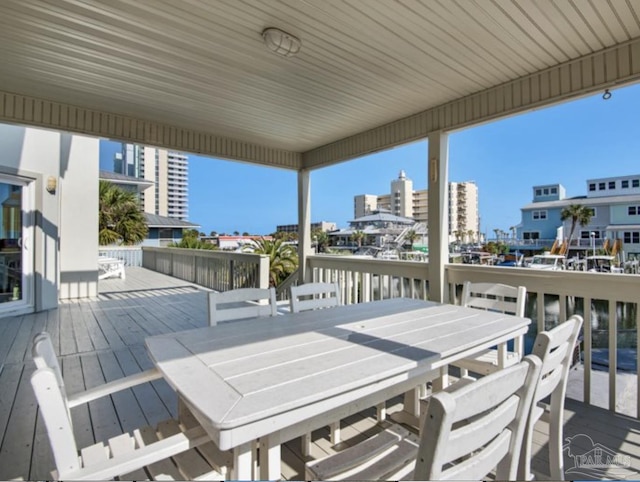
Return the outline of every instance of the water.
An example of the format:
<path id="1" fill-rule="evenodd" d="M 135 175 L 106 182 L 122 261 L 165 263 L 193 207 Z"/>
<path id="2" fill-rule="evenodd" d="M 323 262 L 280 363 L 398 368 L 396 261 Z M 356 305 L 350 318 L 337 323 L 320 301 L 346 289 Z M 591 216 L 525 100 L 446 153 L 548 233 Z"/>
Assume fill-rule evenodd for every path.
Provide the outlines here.
<path id="1" fill-rule="evenodd" d="M 616 303 L 617 317 L 617 365 L 619 371 L 631 372 L 635 373 L 637 369 L 637 334 L 636 319 L 637 303 Z M 592 344 L 592 362 L 595 369 L 608 369 L 609 343 L 609 303 L 605 300 L 592 300 L 591 312 Z M 528 293 L 524 316 L 531 318 L 532 322 L 529 331 L 525 337 L 525 353 L 530 353 L 537 333 L 537 295 L 533 293 Z M 559 296 L 545 295 L 545 329 L 551 329 L 559 323 Z M 584 317 L 584 298 L 569 298 L 567 302 L 567 317 L 577 313 Z"/>

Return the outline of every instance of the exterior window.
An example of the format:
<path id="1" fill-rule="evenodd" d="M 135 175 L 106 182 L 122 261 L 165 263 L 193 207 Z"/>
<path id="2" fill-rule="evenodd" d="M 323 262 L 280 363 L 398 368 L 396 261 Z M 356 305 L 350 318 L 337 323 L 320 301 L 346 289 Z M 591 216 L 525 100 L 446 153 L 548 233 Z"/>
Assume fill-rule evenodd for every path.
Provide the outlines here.
<path id="1" fill-rule="evenodd" d="M 615 181 L 610 181 L 609 184 L 609 189 L 614 189 L 616 188 L 616 184 Z"/>
<path id="2" fill-rule="evenodd" d="M 542 220 L 547 219 L 547 211 L 545 210 L 541 210 L 543 211 L 533 211 L 532 214 L 532 218 L 535 220 Z"/>
<path id="3" fill-rule="evenodd" d="M 553 187 L 555 188 L 551 188 L 550 190 L 551 194 L 557 194 L 557 188 Z"/>
<path id="4" fill-rule="evenodd" d="M 597 213 L 596 208 L 592 207 L 588 207 L 589 211 L 591 211 L 591 217 L 594 218 L 596 217 Z"/>
<path id="5" fill-rule="evenodd" d="M 621 188 L 629 188 L 629 181 L 627 180 L 622 180 L 621 183 Z"/>
<path id="6" fill-rule="evenodd" d="M 162 239 L 172 239 L 173 237 L 173 230 L 170 228 L 161 228 L 157 231 L 159 231 L 159 238 Z"/>
<path id="7" fill-rule="evenodd" d="M 598 185 L 598 190 L 605 190 L 606 188 L 606 183 L 604 182 L 600 182 Z"/>
<path id="8" fill-rule="evenodd" d="M 640 232 L 624 232 L 624 243 L 629 244 L 640 244 Z"/>
<path id="9" fill-rule="evenodd" d="M 523 239 L 528 240 L 535 240 L 539 239 L 539 232 L 523 232 Z"/>
<path id="10" fill-rule="evenodd" d="M 548 188 L 544 188 L 543 193 L 545 194 L 543 195 L 547 195 L 549 194 L 549 190 Z"/>
<path id="11" fill-rule="evenodd" d="M 628 215 L 630 216 L 634 216 L 640 214 L 640 206 L 629 206 L 628 209 Z"/>
<path id="12" fill-rule="evenodd" d="M 583 231 L 585 230 L 581 231 L 581 239 L 590 239 L 591 235 L 591 232 L 594 232 L 595 234 L 594 238 L 596 239 L 600 239 L 600 231 Z"/>
<path id="13" fill-rule="evenodd" d="M 640 179 L 636 179 L 632 180 L 632 187 L 635 188 L 640 187 Z"/>
<path id="14" fill-rule="evenodd" d="M 536 189 L 535 191 L 535 195 L 537 196 L 541 196 L 542 194 L 542 190 L 540 189 Z"/>
<path id="15" fill-rule="evenodd" d="M 589 191 L 596 191 L 596 184 L 594 183 L 590 183 L 589 186 Z"/>

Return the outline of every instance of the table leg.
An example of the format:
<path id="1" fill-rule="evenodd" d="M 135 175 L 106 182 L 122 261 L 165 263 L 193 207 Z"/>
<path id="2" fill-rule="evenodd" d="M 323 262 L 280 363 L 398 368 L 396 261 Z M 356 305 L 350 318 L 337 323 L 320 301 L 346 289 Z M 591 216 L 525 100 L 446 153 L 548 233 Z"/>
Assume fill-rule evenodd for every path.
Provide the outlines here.
<path id="1" fill-rule="evenodd" d="M 420 388 L 418 387 L 405 393 L 403 410 L 396 412 L 391 415 L 392 420 L 412 426 L 417 427 L 419 426 L 420 409 L 420 401 L 419 396 L 420 392 Z"/>
<path id="2" fill-rule="evenodd" d="M 232 478 L 239 480 L 252 480 L 252 441 L 233 448 L 233 469 Z"/>
<path id="3" fill-rule="evenodd" d="M 267 437 L 261 437 L 259 446 L 260 468 L 260 476 L 261 480 L 277 480 L 281 479 L 281 447 L 279 442 L 275 441 L 273 437 Z"/>
<path id="4" fill-rule="evenodd" d="M 432 389 L 434 393 L 442 390 L 446 388 L 449 384 L 448 366 L 440 367 L 440 376 L 433 381 Z"/>

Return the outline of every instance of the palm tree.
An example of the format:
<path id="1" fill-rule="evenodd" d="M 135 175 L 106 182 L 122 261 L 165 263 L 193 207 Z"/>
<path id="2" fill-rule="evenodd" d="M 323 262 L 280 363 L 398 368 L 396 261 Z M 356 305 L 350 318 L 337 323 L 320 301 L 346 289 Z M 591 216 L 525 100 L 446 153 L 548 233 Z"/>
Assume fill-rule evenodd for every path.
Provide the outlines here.
<path id="1" fill-rule="evenodd" d="M 473 242 L 473 239 L 475 232 L 473 229 L 469 229 L 467 232 L 469 242 Z"/>
<path id="2" fill-rule="evenodd" d="M 311 239 L 314 240 L 317 247 L 317 252 L 325 252 L 329 244 L 329 238 L 328 233 L 320 229 L 314 229 L 311 233 Z"/>
<path id="3" fill-rule="evenodd" d="M 358 247 L 360 247 L 365 237 L 365 233 L 364 232 L 360 230 L 356 230 L 351 236 L 352 240 L 357 243 Z"/>
<path id="4" fill-rule="evenodd" d="M 294 272 L 298 267 L 298 259 L 297 254 L 292 245 L 286 244 L 281 240 L 269 240 L 262 238 L 254 240 L 256 245 L 251 247 L 253 253 L 269 256 L 269 263 L 270 271 L 269 276 L 270 282 L 270 286 L 275 287 L 290 274 Z"/>
<path id="5" fill-rule="evenodd" d="M 561 220 L 564 221 L 571 218 L 571 227 L 568 241 L 568 245 L 570 246 L 577 223 L 582 227 L 590 223 L 593 214 L 593 210 L 586 206 L 579 204 L 572 204 L 561 210 Z"/>
<path id="6" fill-rule="evenodd" d="M 139 207 L 139 201 L 135 195 L 105 181 L 100 181 L 99 186 L 99 245 L 117 244 L 130 245 L 137 244 L 143 241 L 147 235 L 148 229 L 144 216 Z"/>
<path id="7" fill-rule="evenodd" d="M 406 235 L 406 239 L 410 242 L 411 249 L 413 249 L 413 245 L 416 240 L 418 237 L 418 235 L 415 230 L 412 229 L 408 231 Z"/>
<path id="8" fill-rule="evenodd" d="M 514 239 L 516 238 L 516 234 L 517 230 L 516 226 L 512 226 L 508 229 L 510 230 L 512 234 L 512 238 Z"/>
<path id="9" fill-rule="evenodd" d="M 499 239 L 499 235 L 501 231 L 499 228 L 494 228 L 493 230 L 495 234 L 495 239 L 497 240 Z"/>
<path id="10" fill-rule="evenodd" d="M 217 250 L 218 248 L 214 244 L 202 241 L 196 237 L 190 236 L 184 236 L 179 242 L 173 242 L 168 244 L 168 247 L 192 249 Z"/>

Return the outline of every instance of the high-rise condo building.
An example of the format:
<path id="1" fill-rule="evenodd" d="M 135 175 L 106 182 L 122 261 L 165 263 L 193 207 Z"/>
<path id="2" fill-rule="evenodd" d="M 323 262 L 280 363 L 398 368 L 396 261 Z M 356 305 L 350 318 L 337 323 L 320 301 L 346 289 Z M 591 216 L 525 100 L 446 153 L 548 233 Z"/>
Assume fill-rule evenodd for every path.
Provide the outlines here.
<path id="1" fill-rule="evenodd" d="M 130 144 L 124 144 L 122 153 L 117 153 L 114 160 L 114 172 L 125 175 L 144 179 L 154 184 L 139 195 L 144 212 L 182 220 L 188 220 L 188 156 L 181 153 L 160 148 Z"/>
<path id="2" fill-rule="evenodd" d="M 367 215 L 377 210 L 386 210 L 397 216 L 412 218 L 417 222 L 428 224 L 428 190 L 414 190 L 412 180 L 407 177 L 404 171 L 400 171 L 399 177 L 391 182 L 391 193 L 379 195 L 365 194 L 354 196 L 354 215 L 356 219 Z M 449 182 L 449 233 L 451 240 L 477 241 L 479 227 L 478 190 L 477 185 L 472 181 L 466 182 Z"/>

